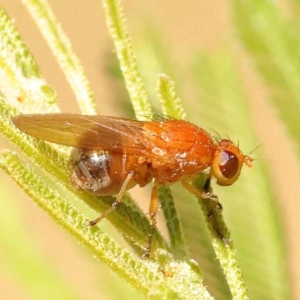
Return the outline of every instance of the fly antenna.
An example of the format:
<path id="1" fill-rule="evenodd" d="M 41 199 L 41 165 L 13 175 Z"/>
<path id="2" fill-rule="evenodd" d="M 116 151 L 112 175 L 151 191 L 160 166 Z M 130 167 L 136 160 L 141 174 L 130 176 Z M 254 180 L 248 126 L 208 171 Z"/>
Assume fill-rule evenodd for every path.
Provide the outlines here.
<path id="1" fill-rule="evenodd" d="M 256 150 L 261 146 L 264 144 L 262 143 L 257 146 L 248 154 L 249 156 Z"/>

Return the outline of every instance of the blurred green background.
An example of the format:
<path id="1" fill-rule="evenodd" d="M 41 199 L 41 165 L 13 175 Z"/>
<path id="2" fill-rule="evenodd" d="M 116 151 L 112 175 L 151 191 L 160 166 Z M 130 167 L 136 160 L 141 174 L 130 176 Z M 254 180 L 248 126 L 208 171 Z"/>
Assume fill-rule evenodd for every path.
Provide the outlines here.
<path id="1" fill-rule="evenodd" d="M 253 154 L 256 159 L 253 170 L 244 170 L 239 181 L 231 187 L 218 187 L 214 188 L 224 208 L 224 213 L 236 245 L 238 258 L 253 299 L 300 299 L 300 245 L 298 233 L 300 208 L 299 167 L 299 147 L 297 137 L 300 127 L 297 117 L 299 97 L 297 89 L 300 84 L 300 62 L 299 21 L 296 17 L 300 7 L 299 1 L 278 1 L 277 5 L 264 1 L 178 1 L 156 0 L 152 1 L 122 0 L 142 73 L 155 106 L 159 110 L 155 97 L 157 73 L 165 72 L 176 81 L 178 94 L 182 99 L 188 119 L 210 131 L 215 130 L 222 136 L 228 135 L 234 141 L 239 140 L 241 149 L 247 153 L 262 144 Z M 97 261 L 38 207 L 0 170 L 1 177 L 0 244 L 0 290 L 2 299 L 141 299 L 139 294 L 133 291 L 105 266 Z M 50 4 L 72 42 L 75 51 L 81 60 L 97 99 L 100 113 L 104 115 L 123 116 L 132 116 L 129 100 L 118 72 L 100 1 L 91 0 L 87 3 L 51 0 Z M 47 46 L 27 12 L 19 1 L 2 0 L 1 4 L 15 21 L 16 26 L 35 57 L 46 80 L 57 91 L 61 111 L 79 113 L 70 89 Z M 181 192 L 177 194 L 177 203 L 186 233 L 192 257 L 198 261 L 211 292 L 218 299 L 231 299 L 218 266 L 213 266 L 214 257 L 208 245 L 205 228 L 201 232 L 199 224 L 194 224 L 194 211 L 198 206 L 195 199 Z M 146 211 L 148 206 L 149 189 L 136 189 L 132 192 Z M 0 148 L 11 147 L 2 138 Z"/>

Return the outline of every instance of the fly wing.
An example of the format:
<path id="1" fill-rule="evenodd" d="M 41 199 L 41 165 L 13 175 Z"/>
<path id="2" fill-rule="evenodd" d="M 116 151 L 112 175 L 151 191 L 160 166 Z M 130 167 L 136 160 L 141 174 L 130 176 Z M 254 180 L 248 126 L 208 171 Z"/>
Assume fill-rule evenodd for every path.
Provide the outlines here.
<path id="1" fill-rule="evenodd" d="M 131 154 L 141 154 L 140 152 L 145 150 L 148 146 L 143 134 L 143 128 L 144 122 L 121 118 L 102 116 L 97 115 L 93 116 L 89 116 L 76 114 L 37 114 L 33 115 L 19 115 L 13 119 L 13 123 L 22 131 L 32 136 L 49 142 L 81 148 L 94 149 L 100 149 Z"/>
<path id="2" fill-rule="evenodd" d="M 120 153 L 126 153 L 130 155 L 137 155 L 156 160 L 162 163 L 178 160 L 180 156 L 184 157 L 195 143 L 195 135 L 205 138 L 206 134 L 203 130 L 188 122 L 181 120 L 172 120 L 145 122 L 129 119 L 103 116 L 97 115 L 91 116 L 75 114 L 38 114 L 36 115 L 21 115 L 14 118 L 13 123 L 22 131 L 34 137 L 47 141 L 59 144 L 81 148 L 100 150 L 99 149 Z"/>

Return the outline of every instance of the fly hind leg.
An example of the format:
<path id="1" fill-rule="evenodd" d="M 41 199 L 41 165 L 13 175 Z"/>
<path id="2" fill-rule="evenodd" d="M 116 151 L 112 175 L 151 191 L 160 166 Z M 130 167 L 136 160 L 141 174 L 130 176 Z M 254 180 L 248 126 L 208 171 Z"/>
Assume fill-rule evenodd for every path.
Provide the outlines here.
<path id="1" fill-rule="evenodd" d="M 150 231 L 148 235 L 147 245 L 146 246 L 146 250 L 142 257 L 144 258 L 148 258 L 150 255 L 152 242 L 153 240 L 153 235 L 155 227 L 157 222 L 156 218 L 159 207 L 158 192 L 158 187 L 155 181 L 152 190 L 150 204 L 149 208 L 150 226 Z"/>
<path id="2" fill-rule="evenodd" d="M 95 220 L 89 221 L 89 225 L 92 226 L 96 225 L 99 222 L 104 219 L 119 206 L 122 201 L 122 200 L 127 189 L 129 183 L 133 177 L 134 176 L 134 172 L 132 170 L 127 176 L 121 188 L 119 193 L 116 198 L 116 199 L 112 204 L 110 208 L 109 208 L 97 218 Z"/>

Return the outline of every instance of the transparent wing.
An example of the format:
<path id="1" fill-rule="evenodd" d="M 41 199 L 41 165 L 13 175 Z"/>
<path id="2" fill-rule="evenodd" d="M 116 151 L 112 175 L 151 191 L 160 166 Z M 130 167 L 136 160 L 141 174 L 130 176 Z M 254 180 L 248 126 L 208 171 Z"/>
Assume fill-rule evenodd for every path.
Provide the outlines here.
<path id="1" fill-rule="evenodd" d="M 47 141 L 59 144 L 76 147 L 92 149 L 107 149 L 111 150 L 120 147 L 127 147 L 140 149 L 145 146 L 141 143 L 142 134 L 142 128 L 144 123 L 134 120 L 94 115 L 96 116 L 88 116 L 76 114 L 36 114 L 34 115 L 19 115 L 13 119 L 13 123 L 22 131 L 34 137 Z"/>
<path id="2" fill-rule="evenodd" d="M 36 114 L 34 115 L 21 115 L 14 118 L 13 123 L 22 131 L 32 136 L 46 141 L 69 146 L 91 149 L 100 149 L 122 153 L 127 153 L 133 155 L 140 155 L 149 158 L 172 161 L 179 152 L 186 152 L 192 147 L 195 142 L 195 133 L 202 130 L 191 123 L 181 120 L 172 120 L 145 122 L 123 118 L 111 117 L 97 115 L 91 116 L 75 114 Z"/>

